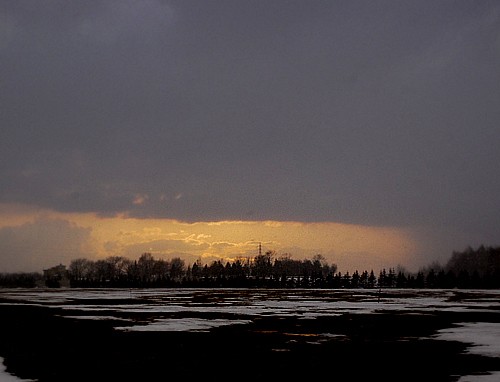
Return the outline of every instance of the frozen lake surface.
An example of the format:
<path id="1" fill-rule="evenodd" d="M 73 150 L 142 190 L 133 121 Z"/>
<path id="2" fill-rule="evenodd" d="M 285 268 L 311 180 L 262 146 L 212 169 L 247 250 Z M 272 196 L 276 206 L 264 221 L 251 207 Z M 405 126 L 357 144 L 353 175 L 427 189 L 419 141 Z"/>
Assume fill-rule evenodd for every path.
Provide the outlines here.
<path id="1" fill-rule="evenodd" d="M 439 330 L 429 338 L 444 341 L 458 341 L 467 344 L 467 353 L 500 358 L 500 290 L 433 290 L 381 289 L 364 290 L 256 289 L 89 289 L 19 290 L 0 290 L 1 305 L 50 307 L 55 310 L 56 314 L 69 320 L 102 320 L 112 323 L 114 330 L 124 332 L 207 332 L 223 326 L 240 325 L 251 325 L 256 319 L 264 317 L 293 317 L 306 320 L 343 315 L 396 313 L 412 315 L 424 315 L 447 312 L 452 313 L 486 313 L 487 322 L 455 322 L 452 327 Z M 492 370 L 491 374 L 462 376 L 460 382 L 472 381 L 485 382 L 499 379 L 499 373 Z M 328 340 L 338 335 L 331 333 L 314 333 L 314 338 L 318 341 Z M 14 380 L 12 376 L 8 375 L 0 367 L 0 382 Z"/>

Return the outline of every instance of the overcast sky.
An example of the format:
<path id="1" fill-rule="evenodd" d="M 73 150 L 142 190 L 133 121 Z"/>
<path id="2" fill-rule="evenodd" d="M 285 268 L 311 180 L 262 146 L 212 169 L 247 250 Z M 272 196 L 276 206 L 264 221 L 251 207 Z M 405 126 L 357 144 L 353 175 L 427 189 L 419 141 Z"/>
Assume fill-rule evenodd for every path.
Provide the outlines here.
<path id="1" fill-rule="evenodd" d="M 23 205 L 64 213 L 95 213 L 106 218 L 126 213 L 129 217 L 168 219 L 190 222 L 229 220 L 323 222 L 453 232 L 453 237 L 474 237 L 486 244 L 500 245 L 500 1 L 486 1 L 372 1 L 249 1 L 126 0 L 86 1 L 18 1 L 0 2 L 0 204 Z M 83 229 L 78 241 L 88 233 Z"/>

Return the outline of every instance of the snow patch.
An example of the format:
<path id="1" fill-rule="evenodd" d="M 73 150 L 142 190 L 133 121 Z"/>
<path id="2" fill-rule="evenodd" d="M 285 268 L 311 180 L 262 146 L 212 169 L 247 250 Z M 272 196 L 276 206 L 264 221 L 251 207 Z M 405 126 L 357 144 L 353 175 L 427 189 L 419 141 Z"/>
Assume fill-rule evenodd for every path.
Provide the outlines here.
<path id="1" fill-rule="evenodd" d="M 31 380 L 21 379 L 7 372 L 4 363 L 3 364 L 4 361 L 2 357 L 0 357 L 0 382 L 11 382 L 28 381 L 32 381 L 34 382 L 36 380 Z"/>

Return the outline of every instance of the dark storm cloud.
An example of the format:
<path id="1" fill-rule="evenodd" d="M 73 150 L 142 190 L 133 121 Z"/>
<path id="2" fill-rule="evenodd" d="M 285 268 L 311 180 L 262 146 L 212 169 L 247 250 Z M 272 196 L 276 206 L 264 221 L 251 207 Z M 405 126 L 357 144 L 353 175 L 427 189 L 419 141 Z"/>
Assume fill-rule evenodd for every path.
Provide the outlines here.
<path id="1" fill-rule="evenodd" d="M 131 215 L 177 218 L 183 220 L 262 219 L 348 222 L 362 224 L 426 225 L 449 226 L 484 232 L 493 237 L 500 229 L 499 131 L 500 113 L 500 5 L 495 1 L 210 1 L 147 1 L 40 2 L 36 1 L 3 2 L 0 6 L 1 102 L 0 201 L 28 203 L 65 211 L 95 211 L 105 215 L 128 211 Z"/>

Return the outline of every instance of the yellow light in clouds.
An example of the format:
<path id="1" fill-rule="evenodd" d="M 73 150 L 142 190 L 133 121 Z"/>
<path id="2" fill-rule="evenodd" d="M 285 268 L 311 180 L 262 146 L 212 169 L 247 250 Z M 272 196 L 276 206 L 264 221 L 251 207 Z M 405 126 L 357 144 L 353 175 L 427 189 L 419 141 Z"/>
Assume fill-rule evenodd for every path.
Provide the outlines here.
<path id="1" fill-rule="evenodd" d="M 46 211 L 30 211 L 26 209 L 10 209 L 0 206 L 1 217 L 0 226 L 15 225 L 34 220 L 38 216 L 67 220 L 81 227 L 91 228 L 91 246 L 93 253 L 89 253 L 89 257 L 126 256 L 138 258 L 143 252 L 151 252 L 156 257 L 168 258 L 178 256 L 185 258 L 187 263 L 191 263 L 198 258 L 207 263 L 216 258 L 231 259 L 241 256 L 253 256 L 257 254 L 258 243 L 262 243 L 263 251 L 274 250 L 279 254 L 288 253 L 295 259 L 310 258 L 317 254 L 322 254 L 330 264 L 337 264 L 341 272 L 348 272 L 394 267 L 401 265 L 411 268 L 414 264 L 412 257 L 419 251 L 410 231 L 388 227 L 373 227 L 326 222 L 312 223 L 277 221 L 227 221 L 187 223 L 165 219 L 136 219 L 123 216 L 115 217 L 100 217 L 94 214 L 69 214 Z"/>
<path id="2" fill-rule="evenodd" d="M 219 258 L 223 260 L 256 255 L 258 243 L 261 242 L 264 250 L 276 250 L 278 254 L 289 253 L 294 259 L 310 258 L 316 254 L 323 254 L 329 262 L 337 264 L 340 270 L 349 271 L 392 267 L 411 264 L 411 256 L 418 250 L 409 232 L 400 229 L 372 227 L 325 222 L 321 223 L 280 222 L 270 221 L 234 221 L 183 223 L 174 220 L 154 219 L 108 218 L 95 218 L 91 225 L 97 246 L 96 250 L 101 257 L 113 255 L 139 255 L 143 252 L 151 252 L 156 256 L 165 257 L 190 254 L 190 262 L 199 257 L 206 262 Z M 134 248 L 136 252 L 130 253 L 130 248 Z"/>

